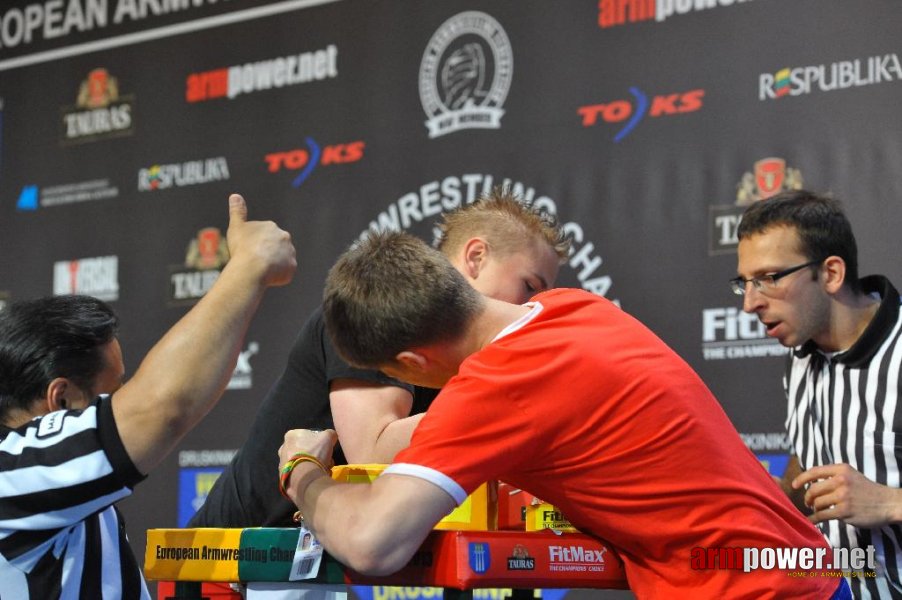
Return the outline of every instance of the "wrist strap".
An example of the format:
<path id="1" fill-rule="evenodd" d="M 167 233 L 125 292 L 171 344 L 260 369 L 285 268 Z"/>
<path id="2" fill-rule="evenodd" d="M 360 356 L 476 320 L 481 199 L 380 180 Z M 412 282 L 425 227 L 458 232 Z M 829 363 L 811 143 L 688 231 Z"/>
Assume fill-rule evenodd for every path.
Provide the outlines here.
<path id="1" fill-rule="evenodd" d="M 326 474 L 331 476 L 331 469 L 327 468 L 317 457 L 307 453 L 296 453 L 289 458 L 280 468 L 279 485 L 279 490 L 282 496 L 290 500 L 287 491 L 290 477 L 292 472 L 297 465 L 303 462 L 310 462 L 318 466 Z"/>

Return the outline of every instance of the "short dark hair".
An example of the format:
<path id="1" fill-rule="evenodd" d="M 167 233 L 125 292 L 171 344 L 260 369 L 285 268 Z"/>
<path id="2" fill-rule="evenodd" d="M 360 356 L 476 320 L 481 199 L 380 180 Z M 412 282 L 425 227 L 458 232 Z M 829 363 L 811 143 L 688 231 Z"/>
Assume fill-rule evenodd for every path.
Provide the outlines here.
<path id="1" fill-rule="evenodd" d="M 43 396 L 49 383 L 57 377 L 66 377 L 82 390 L 92 390 L 95 379 L 106 366 L 102 347 L 114 339 L 118 330 L 119 320 L 109 305 L 93 297 L 78 295 L 65 295 L 13 302 L 0 313 L 0 417 L 5 417 L 11 409 L 30 410 L 32 404 Z"/>
<path id="2" fill-rule="evenodd" d="M 857 244 L 849 221 L 838 200 L 805 190 L 796 190 L 781 193 L 767 199 L 752 203 L 742 216 L 737 233 L 739 241 L 775 227 L 792 227 L 797 231 L 801 246 L 798 250 L 811 261 L 822 260 L 830 256 L 838 256 L 844 260 L 846 267 L 845 284 L 855 291 L 859 291 L 858 258 Z"/>
<path id="3" fill-rule="evenodd" d="M 387 232 L 370 235 L 347 250 L 328 273 L 324 294 L 323 311 L 327 329 L 338 352 L 349 363 L 359 367 L 374 368 L 393 363 L 397 354 L 410 348 L 450 340 L 463 333 L 471 318 L 480 312 L 484 304 L 480 295 L 450 263 L 442 253 L 409 234 L 397 232 Z"/>

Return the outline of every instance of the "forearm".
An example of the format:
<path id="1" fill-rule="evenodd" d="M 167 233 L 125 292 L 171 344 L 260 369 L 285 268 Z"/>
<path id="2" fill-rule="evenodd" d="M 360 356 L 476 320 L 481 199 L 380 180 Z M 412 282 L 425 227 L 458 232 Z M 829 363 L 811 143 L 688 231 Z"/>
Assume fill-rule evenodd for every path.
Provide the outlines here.
<path id="1" fill-rule="evenodd" d="M 306 525 L 333 557 L 357 572 L 370 575 L 385 575 L 395 572 L 404 566 L 422 542 L 429 530 L 417 532 L 409 531 L 397 516 L 397 511 L 386 510 L 387 506 L 373 497 L 373 486 L 366 484 L 341 484 L 334 481 L 316 467 L 308 463 L 296 468 L 292 474 L 289 495 L 298 507 Z"/>
<path id="2" fill-rule="evenodd" d="M 233 370 L 244 334 L 265 290 L 263 283 L 252 271 L 242 272 L 243 263 L 230 263 L 225 268 L 216 284 L 150 351 L 131 380 L 114 397 L 114 412 L 121 436 L 132 459 L 139 470 L 146 473 L 162 459 L 181 437 L 207 413 L 221 395 Z"/>
<path id="3" fill-rule="evenodd" d="M 390 422 L 378 434 L 370 451 L 360 456 L 360 461 L 346 450 L 346 456 L 351 463 L 360 462 L 371 462 L 385 464 L 391 463 L 397 453 L 408 446 L 413 432 L 425 413 L 421 413 L 408 417 Z"/>

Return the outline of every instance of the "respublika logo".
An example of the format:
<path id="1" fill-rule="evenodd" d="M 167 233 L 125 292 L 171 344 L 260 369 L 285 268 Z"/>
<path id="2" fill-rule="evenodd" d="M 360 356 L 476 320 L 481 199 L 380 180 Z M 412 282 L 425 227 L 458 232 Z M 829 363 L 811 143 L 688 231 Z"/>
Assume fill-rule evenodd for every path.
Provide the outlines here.
<path id="1" fill-rule="evenodd" d="M 292 186 L 296 188 L 301 186 L 318 166 L 329 166 L 339 164 L 347 164 L 359 161 L 363 156 L 365 145 L 364 141 L 356 141 L 329 145 L 322 147 L 310 136 L 305 139 L 306 148 L 294 149 L 269 153 L 264 157 L 269 173 L 278 173 L 284 170 L 299 171 L 292 181 Z"/>
<path id="2" fill-rule="evenodd" d="M 777 157 L 768 157 L 755 162 L 752 171 L 743 174 L 738 184 L 735 203 L 731 205 L 717 205 L 709 206 L 709 255 L 715 255 L 735 252 L 738 245 L 737 232 L 741 217 L 747 206 L 756 201 L 766 199 L 783 191 L 800 190 L 804 186 L 801 170 L 787 166 L 785 159 Z"/>
<path id="3" fill-rule="evenodd" d="M 489 570 L 491 563 L 490 548 L 488 543 L 470 542 L 468 548 L 469 565 L 472 571 L 477 574 L 483 574 Z"/>
<path id="4" fill-rule="evenodd" d="M 704 90 L 700 89 L 654 96 L 651 98 L 637 87 L 630 87 L 629 91 L 633 100 L 619 99 L 600 104 L 585 105 L 578 108 L 577 112 L 582 118 L 582 126 L 592 127 L 602 123 L 615 124 L 624 123 L 613 138 L 615 142 L 619 142 L 631 133 L 639 123 L 647 116 L 654 118 L 664 116 L 670 116 L 698 111 L 703 105 Z"/>
<path id="5" fill-rule="evenodd" d="M 380 213 L 359 236 L 363 240 L 370 232 L 397 231 L 406 230 L 415 224 L 439 215 L 442 211 L 451 211 L 465 204 L 471 204 L 481 196 L 489 193 L 496 185 L 509 190 L 525 204 L 540 212 L 557 217 L 558 209 L 554 200 L 547 196 L 537 194 L 534 188 L 506 178 L 497 180 L 490 174 L 469 173 L 461 176 L 450 175 L 440 180 L 431 181 L 402 196 Z M 564 234 L 570 236 L 571 248 L 568 265 L 575 270 L 581 287 L 600 296 L 606 296 L 613 284 L 612 278 L 600 269 L 604 262 L 593 242 L 589 240 L 582 226 L 574 221 L 565 222 L 559 219 Z M 618 299 L 611 299 L 616 304 L 620 305 Z"/>
<path id="6" fill-rule="evenodd" d="M 118 269 L 118 256 L 104 256 L 64 261 L 59 261 L 54 264 L 53 279 L 53 295 L 81 294 L 92 296 L 104 301 L 117 301 L 119 296 Z"/>
<path id="7" fill-rule="evenodd" d="M 218 228 L 210 227 L 200 230 L 195 237 L 189 242 L 186 252 L 184 264 L 174 268 L 170 274 L 169 303 L 173 305 L 183 305 L 193 303 L 206 294 L 218 278 L 222 269 L 229 259 L 228 247 L 224 237 Z"/>
<path id="8" fill-rule="evenodd" d="M 66 107 L 62 108 L 61 133 L 61 143 L 85 142 L 132 134 L 134 129 L 134 96 L 120 96 L 118 79 L 111 76 L 105 68 L 98 68 L 91 71 L 80 86 L 75 107 Z"/>
<path id="9" fill-rule="evenodd" d="M 96 179 L 85 181 L 49 186 L 41 189 L 36 185 L 27 185 L 23 187 L 18 198 L 16 207 L 20 212 L 35 211 L 40 207 L 49 207 L 118 197 L 120 191 L 107 179 Z"/>
<path id="10" fill-rule="evenodd" d="M 789 352 L 789 348 L 784 347 L 776 340 L 766 337 L 766 329 L 755 314 L 746 313 L 735 306 L 724 308 L 709 308 L 702 311 L 703 330 L 702 335 L 702 352 L 705 360 L 721 360 L 784 356 Z"/>
<path id="11" fill-rule="evenodd" d="M 661 22 L 675 15 L 683 15 L 693 12 L 739 4 L 751 0 L 598 0 L 599 10 L 598 23 L 601 28 L 606 28 L 636 22 L 652 20 Z"/>
<path id="12" fill-rule="evenodd" d="M 759 75 L 759 101 L 793 96 L 807 95 L 817 90 L 823 92 L 829 92 L 902 80 L 902 65 L 896 53 L 841 61 L 825 64 L 781 69 L 774 73 L 763 73 Z"/>
<path id="13" fill-rule="evenodd" d="M 240 95 L 338 77 L 337 60 L 338 48 L 334 45 L 330 45 L 319 50 L 227 67 L 209 71 L 191 74 L 187 77 L 186 90 L 186 101 L 192 103 L 222 98 L 233 99 Z"/>
<path id="14" fill-rule="evenodd" d="M 454 16 L 441 25 L 429 41 L 421 63 L 419 78 L 419 93 L 422 105 L 428 118 L 425 123 L 431 139 L 463 129 L 475 128 L 492 129 L 500 128 L 503 108 L 512 80 L 513 60 L 511 45 L 505 31 L 494 18 L 484 12 L 468 11 Z"/>
<path id="15" fill-rule="evenodd" d="M 230 179 L 227 159 L 221 156 L 206 159 L 186 161 L 182 163 L 156 165 L 140 169 L 138 173 L 138 191 L 144 191 L 164 190 L 173 187 L 181 187 L 202 184 Z"/>

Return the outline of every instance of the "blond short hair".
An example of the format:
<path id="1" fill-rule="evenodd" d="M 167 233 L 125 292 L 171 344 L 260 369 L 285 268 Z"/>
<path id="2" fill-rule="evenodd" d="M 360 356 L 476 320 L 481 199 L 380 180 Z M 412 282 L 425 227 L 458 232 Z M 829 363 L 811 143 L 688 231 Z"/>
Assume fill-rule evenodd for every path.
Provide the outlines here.
<path id="1" fill-rule="evenodd" d="M 570 240 L 564 233 L 554 217 L 528 207 L 506 188 L 496 188 L 473 203 L 443 214 L 441 222 L 437 224 L 439 232 L 435 245 L 445 256 L 454 256 L 466 241 L 475 237 L 485 237 L 494 250 L 504 255 L 515 253 L 536 239 L 543 241 L 553 249 L 562 263 L 567 259 L 570 247 Z"/>

